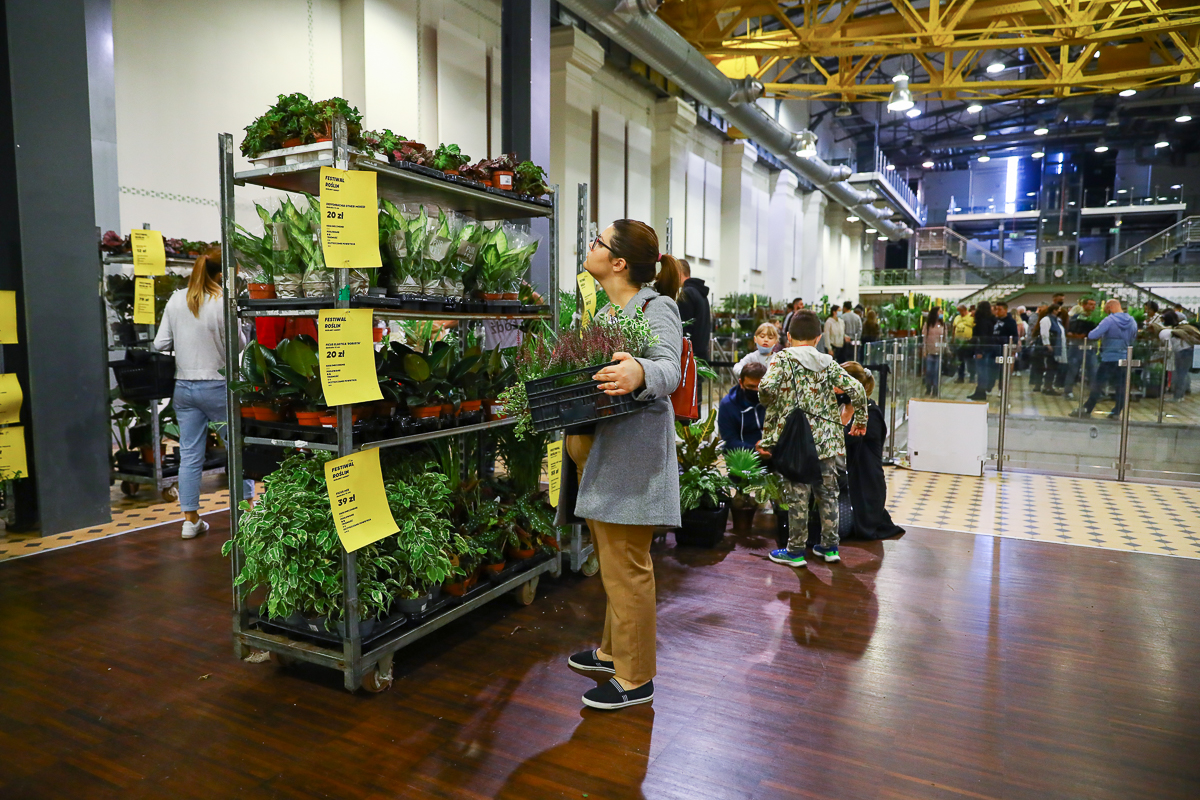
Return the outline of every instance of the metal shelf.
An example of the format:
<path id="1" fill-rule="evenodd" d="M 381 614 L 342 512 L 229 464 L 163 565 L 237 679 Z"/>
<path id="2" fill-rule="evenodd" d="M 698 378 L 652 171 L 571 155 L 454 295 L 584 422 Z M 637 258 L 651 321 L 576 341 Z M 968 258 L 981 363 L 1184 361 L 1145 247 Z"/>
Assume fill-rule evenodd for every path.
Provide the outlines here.
<path id="1" fill-rule="evenodd" d="M 515 419 L 504 418 L 479 424 L 452 427 L 406 436 L 364 443 L 356 447 L 358 451 L 406 445 L 451 436 L 471 434 L 515 424 Z M 334 444 L 315 442 L 258 437 L 243 437 L 244 443 L 302 449 L 320 450 L 338 453 L 338 446 Z"/>
<path id="2" fill-rule="evenodd" d="M 372 308 L 375 318 L 401 320 L 449 320 L 472 321 L 501 320 L 530 320 L 551 319 L 550 314 L 512 314 L 508 315 L 491 313 L 469 313 L 438 311 L 413 311 L 397 309 Z M 238 315 L 242 318 L 271 317 L 316 317 L 323 308 L 295 309 L 267 309 L 239 308 Z M 329 304 L 323 309 L 333 309 L 335 305 Z M 366 305 L 355 308 L 371 308 Z"/>
<path id="3" fill-rule="evenodd" d="M 350 168 L 375 172 L 378 176 L 377 187 L 379 195 L 399 204 L 408 203 L 429 204 L 460 212 L 478 220 L 508 220 L 553 216 L 553 207 L 481 188 L 475 188 L 387 164 L 366 156 L 350 155 Z M 332 158 L 298 164 L 261 168 L 237 173 L 232 177 L 238 185 L 249 184 L 319 196 L 320 192 L 319 179 L 320 167 L 334 167 Z"/>

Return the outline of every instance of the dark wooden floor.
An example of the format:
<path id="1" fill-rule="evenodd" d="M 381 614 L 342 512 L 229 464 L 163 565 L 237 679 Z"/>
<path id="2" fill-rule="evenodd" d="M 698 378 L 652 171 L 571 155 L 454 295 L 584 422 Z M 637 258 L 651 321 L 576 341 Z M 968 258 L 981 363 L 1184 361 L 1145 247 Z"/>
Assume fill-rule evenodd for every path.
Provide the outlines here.
<path id="1" fill-rule="evenodd" d="M 283 672 L 233 659 L 228 628 L 228 565 L 218 554 L 225 523 L 215 515 L 210 535 L 184 543 L 173 526 L 0 565 L 0 798 L 196 797 L 473 798 L 1197 798 L 1200 790 L 1200 561 L 923 531 L 890 542 L 843 546 L 844 564 L 798 572 L 765 561 L 767 538 L 745 534 L 712 553 L 656 545 L 660 656 L 655 704 L 616 713 L 582 711 L 578 696 L 593 684 L 565 669 L 566 655 L 595 643 L 604 607 L 599 579 L 543 580 L 540 599 L 527 609 L 502 601 L 405 651 L 394 688 L 380 695 L 349 695 L 336 674 L 315 669 Z"/>

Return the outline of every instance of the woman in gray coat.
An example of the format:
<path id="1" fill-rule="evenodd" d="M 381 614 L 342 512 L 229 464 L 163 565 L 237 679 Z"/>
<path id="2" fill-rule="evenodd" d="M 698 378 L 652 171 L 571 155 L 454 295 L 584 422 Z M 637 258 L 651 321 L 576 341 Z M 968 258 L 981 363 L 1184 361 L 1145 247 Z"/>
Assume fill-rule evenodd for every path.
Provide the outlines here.
<path id="1" fill-rule="evenodd" d="M 558 510 L 559 525 L 584 517 L 591 532 L 608 601 L 601 647 L 571 656 L 569 666 L 579 673 L 606 681 L 583 695 L 583 703 L 594 708 L 615 709 L 652 701 L 656 659 L 655 585 L 650 547 L 654 527 L 680 525 L 679 492 L 673 409 L 670 398 L 681 380 L 682 325 L 674 297 L 680 288 L 681 272 L 675 257 L 659 253 L 657 236 L 651 227 L 639 221 L 617 220 L 593 241 L 584 267 L 605 289 L 611 302 L 597 313 L 635 315 L 640 309 L 659 341 L 640 357 L 626 353 L 612 354 L 617 365 L 603 368 L 594 377 L 608 395 L 630 394 L 650 404 L 638 413 L 596 423 L 594 434 L 566 436 L 563 472 L 565 478 Z"/>

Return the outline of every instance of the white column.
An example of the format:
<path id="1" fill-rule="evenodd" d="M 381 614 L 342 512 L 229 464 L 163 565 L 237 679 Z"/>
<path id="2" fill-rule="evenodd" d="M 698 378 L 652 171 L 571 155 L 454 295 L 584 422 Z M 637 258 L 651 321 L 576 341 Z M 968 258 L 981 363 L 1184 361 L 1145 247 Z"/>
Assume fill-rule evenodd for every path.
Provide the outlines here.
<path id="1" fill-rule="evenodd" d="M 824 244 L 826 237 L 825 210 L 828 204 L 828 198 L 819 191 L 813 191 L 805 195 L 801 204 L 802 214 L 800 222 L 802 229 L 800 240 L 801 251 L 799 261 L 798 282 L 793 284 L 797 289 L 797 294 L 810 304 L 819 300 L 823 277 Z"/>
<path id="2" fill-rule="evenodd" d="M 590 183 L 592 158 L 593 93 L 592 77 L 604 64 L 604 52 L 600 44 L 573 26 L 554 28 L 551 35 L 551 153 L 549 170 L 550 181 L 559 185 L 560 196 L 559 237 L 559 285 L 569 290 L 575 283 L 578 183 Z"/>
<path id="3" fill-rule="evenodd" d="M 770 181 L 770 198 L 768 219 L 769 227 L 766 285 L 767 294 L 774 298 L 791 298 L 791 270 L 795 240 L 794 229 L 797 223 L 797 212 L 796 191 L 799 181 L 794 174 L 786 169 L 772 175 Z"/>
<path id="4" fill-rule="evenodd" d="M 434 51 L 419 45 L 420 20 L 411 0 L 343 0 L 341 10 L 343 97 L 363 114 L 365 129 L 390 127 L 395 133 L 421 140 L 432 149 L 437 143 L 436 62 Z M 418 87 L 419 101 L 414 98 L 413 86 Z M 432 29 L 426 35 L 434 38 L 436 29 Z"/>
<path id="5" fill-rule="evenodd" d="M 753 167 L 757 160 L 757 149 L 746 140 L 738 140 L 724 144 L 722 150 L 721 245 L 716 295 L 720 297 L 731 293 L 750 291 L 750 272 L 755 263 L 756 233 L 753 191 Z"/>
<path id="6" fill-rule="evenodd" d="M 691 134 L 696 122 L 696 111 L 680 98 L 671 97 L 656 101 L 654 111 L 654 137 L 652 150 L 653 202 L 654 219 L 650 221 L 659 236 L 660 248 L 665 248 L 667 218 L 673 218 L 672 256 L 683 257 L 686 201 L 686 182 L 688 155 L 691 150 Z"/>

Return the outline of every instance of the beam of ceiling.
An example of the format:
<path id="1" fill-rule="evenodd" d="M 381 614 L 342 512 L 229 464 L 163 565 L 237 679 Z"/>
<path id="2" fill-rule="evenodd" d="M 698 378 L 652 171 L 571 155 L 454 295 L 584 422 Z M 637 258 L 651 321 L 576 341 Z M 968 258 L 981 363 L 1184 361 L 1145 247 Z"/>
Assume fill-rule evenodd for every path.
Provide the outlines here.
<path id="1" fill-rule="evenodd" d="M 1191 83 L 1200 76 L 1200 4 L 1195 0 L 877 0 L 778 2 L 774 0 L 665 0 L 659 11 L 660 17 L 731 77 L 794 76 L 763 83 L 769 96 L 852 101 L 885 101 L 892 90 L 891 75 L 904 70 L 915 97 L 926 99 L 1008 99 L 1068 96 Z M 984 68 L 995 59 L 1022 65 L 989 74 Z"/>

